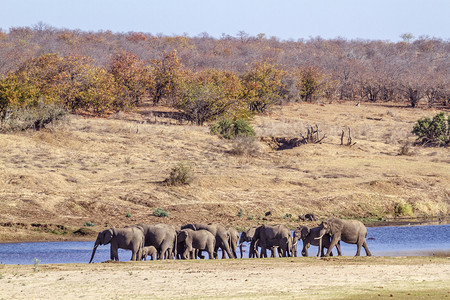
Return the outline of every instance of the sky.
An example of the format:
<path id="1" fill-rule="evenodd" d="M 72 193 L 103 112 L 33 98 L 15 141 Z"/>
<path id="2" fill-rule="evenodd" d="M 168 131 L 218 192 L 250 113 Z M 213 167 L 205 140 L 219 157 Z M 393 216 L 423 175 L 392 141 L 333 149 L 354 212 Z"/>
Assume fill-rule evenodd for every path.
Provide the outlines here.
<path id="1" fill-rule="evenodd" d="M 380 40 L 399 41 L 402 34 L 410 33 L 415 37 L 425 36 L 441 38 L 447 41 L 450 37 L 450 0 L 228 0 L 101 0 L 0 0 L 0 28 L 5 32 L 14 27 L 34 26 L 40 22 L 56 28 L 77 29 L 84 31 L 143 32 L 155 35 L 160 34 L 168 36 L 179 35 L 197 36 L 205 32 L 216 38 L 220 38 L 223 34 L 235 36 L 242 31 L 252 36 L 263 33 L 268 37 L 276 37 L 282 40 L 294 40 L 321 37 L 327 39 L 342 37 L 348 39 Z"/>

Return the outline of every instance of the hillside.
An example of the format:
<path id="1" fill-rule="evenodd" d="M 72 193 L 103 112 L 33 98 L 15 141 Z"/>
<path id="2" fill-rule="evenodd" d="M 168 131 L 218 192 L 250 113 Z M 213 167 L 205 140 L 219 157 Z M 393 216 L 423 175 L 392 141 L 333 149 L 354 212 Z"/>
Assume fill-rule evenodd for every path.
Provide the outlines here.
<path id="1" fill-rule="evenodd" d="M 356 218 L 393 218 L 395 208 L 410 204 L 416 217 L 446 217 L 449 211 L 450 187 L 450 154 L 447 148 L 435 148 L 409 147 L 409 155 L 399 155 L 400 149 L 407 141 L 413 142 L 415 138 L 410 133 L 413 125 L 418 118 L 436 115 L 437 110 L 419 110 L 397 105 L 363 103 L 358 107 L 351 103 L 318 105 L 301 103 L 275 107 L 271 112 L 256 117 L 252 123 L 259 137 L 298 137 L 301 132 L 305 136 L 307 126 L 316 125 L 327 136 L 321 144 L 308 144 L 281 151 L 274 150 L 266 143 L 260 141 L 254 156 L 233 155 L 233 143 L 209 134 L 209 128 L 176 123 L 172 120 L 157 116 L 158 107 L 141 107 L 137 112 L 116 114 L 107 119 L 69 116 L 68 122 L 44 130 L 0 135 L 0 217 L 0 241 L 72 239 L 84 238 L 70 233 L 80 228 L 93 234 L 106 226 L 120 226 L 142 222 L 164 222 L 178 225 L 190 222 L 219 222 L 242 228 L 256 223 L 269 222 L 284 223 L 294 226 L 298 223 L 297 215 L 313 213 L 322 218 L 334 216 Z M 191 162 L 195 180 L 190 185 L 173 187 L 163 184 L 171 169 L 180 162 Z M 350 126 L 355 146 L 340 146 L 340 134 Z M 169 218 L 160 218 L 152 215 L 155 208 L 161 208 L 171 213 Z M 267 211 L 273 212 L 266 222 L 262 219 Z M 88 221 L 97 225 L 90 227 L 84 226 Z"/>

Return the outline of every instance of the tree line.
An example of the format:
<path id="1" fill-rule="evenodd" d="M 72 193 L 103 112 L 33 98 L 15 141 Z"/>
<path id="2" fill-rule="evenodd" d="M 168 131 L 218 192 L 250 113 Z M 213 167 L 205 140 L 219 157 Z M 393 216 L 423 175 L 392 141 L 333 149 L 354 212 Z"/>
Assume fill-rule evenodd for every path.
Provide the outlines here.
<path id="1" fill-rule="evenodd" d="M 439 38 L 421 37 L 417 39 L 408 38 L 400 42 L 311 38 L 307 40 L 284 41 L 261 34 L 254 37 L 240 31 L 236 37 L 224 35 L 219 38 L 214 38 L 205 33 L 195 37 L 154 35 L 140 32 L 114 33 L 109 31 L 87 32 L 78 30 L 58 29 L 42 23 L 29 27 L 16 27 L 0 32 L 0 117 L 5 118 L 12 107 L 32 106 L 42 102 L 58 104 L 73 112 L 87 111 L 100 115 L 114 111 L 128 109 L 140 104 L 144 100 L 150 100 L 156 105 L 167 105 L 180 110 L 184 118 L 193 123 L 199 124 L 225 116 L 237 119 L 267 110 L 271 105 L 285 101 L 307 101 L 312 102 L 321 97 L 331 100 L 384 101 L 407 102 L 415 108 L 422 99 L 430 106 L 447 105 L 450 97 L 450 62 L 449 57 L 450 43 Z"/>

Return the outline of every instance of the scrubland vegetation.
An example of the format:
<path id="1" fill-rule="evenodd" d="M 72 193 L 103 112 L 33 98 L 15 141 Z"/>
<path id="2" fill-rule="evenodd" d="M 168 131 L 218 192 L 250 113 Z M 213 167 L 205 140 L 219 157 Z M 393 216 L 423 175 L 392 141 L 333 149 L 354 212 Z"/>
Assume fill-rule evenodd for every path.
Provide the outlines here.
<path id="1" fill-rule="evenodd" d="M 146 222 L 186 223 L 194 221 L 220 221 L 242 227 L 264 221 L 264 211 L 274 211 L 270 219 L 295 226 L 299 214 L 312 213 L 324 218 L 333 216 L 379 220 L 397 217 L 426 217 L 441 218 L 448 215 L 449 183 L 449 118 L 450 42 L 426 37 L 398 42 L 312 38 L 308 40 L 284 41 L 260 35 L 253 37 L 241 32 L 235 37 L 225 35 L 217 39 L 204 34 L 196 37 L 176 36 L 159 36 L 143 33 L 86 32 L 53 28 L 44 24 L 31 27 L 13 28 L 0 32 L 0 136 L 1 150 L 0 211 L 4 217 L 0 240 L 10 240 L 12 227 L 16 238 L 30 238 L 29 232 L 38 229 L 65 237 L 70 231 L 66 225 L 87 236 L 101 227 Z"/>

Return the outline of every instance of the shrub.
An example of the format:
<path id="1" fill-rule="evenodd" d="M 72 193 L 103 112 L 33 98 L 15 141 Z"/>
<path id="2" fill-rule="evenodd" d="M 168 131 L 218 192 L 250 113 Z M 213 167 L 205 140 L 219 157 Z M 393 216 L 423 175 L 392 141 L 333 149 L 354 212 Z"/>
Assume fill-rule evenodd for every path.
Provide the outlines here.
<path id="1" fill-rule="evenodd" d="M 252 126 L 245 120 L 241 119 L 233 121 L 228 118 L 220 121 L 210 126 L 210 131 L 212 134 L 219 135 L 227 139 L 231 139 L 238 136 L 242 137 L 255 137 L 256 133 Z"/>
<path id="2" fill-rule="evenodd" d="M 446 121 L 445 113 L 441 112 L 436 115 L 431 119 L 426 117 L 418 120 L 416 124 L 414 125 L 412 133 L 418 136 L 417 141 L 420 145 L 441 146 L 447 146 L 450 142 L 450 117 L 448 117 Z"/>
<path id="3" fill-rule="evenodd" d="M 48 125 L 64 119 L 67 113 L 61 106 L 54 104 L 45 104 L 40 101 L 37 105 L 22 107 L 15 107 L 8 110 L 2 116 L 0 123 L 0 131 L 6 132 L 9 131 L 18 131 L 30 129 L 40 130 Z"/>
<path id="4" fill-rule="evenodd" d="M 237 216 L 240 218 L 244 217 L 243 216 L 243 209 L 241 208 L 238 213 Z"/>
<path id="5" fill-rule="evenodd" d="M 190 183 L 193 181 L 193 177 L 191 164 L 182 162 L 172 168 L 169 176 L 164 182 L 169 185 L 175 186 L 176 185 L 185 185 Z"/>
<path id="6" fill-rule="evenodd" d="M 260 150 L 260 149 L 254 137 L 250 137 L 240 136 L 239 137 L 235 137 L 233 140 L 232 150 L 229 152 L 232 154 L 242 156 L 257 156 Z"/>
<path id="7" fill-rule="evenodd" d="M 37 259 L 39 258 L 34 258 L 33 263 L 33 268 L 34 272 L 38 272 L 39 270 L 39 265 L 41 261 L 42 260 Z"/>
<path id="8" fill-rule="evenodd" d="M 394 212 L 396 216 L 413 216 L 414 214 L 412 205 L 409 203 L 403 202 L 399 202 L 395 204 L 394 208 Z"/>
<path id="9" fill-rule="evenodd" d="M 161 208 L 156 208 L 155 210 L 154 208 L 153 214 L 154 216 L 161 217 L 169 217 L 169 215 L 170 215 L 168 211 Z"/>
<path id="10" fill-rule="evenodd" d="M 92 222 L 90 221 L 88 221 L 83 225 L 87 227 L 92 227 L 96 225 Z"/>
<path id="11" fill-rule="evenodd" d="M 129 212 L 126 213 L 126 218 L 131 218 L 132 216 L 133 215 Z"/>

